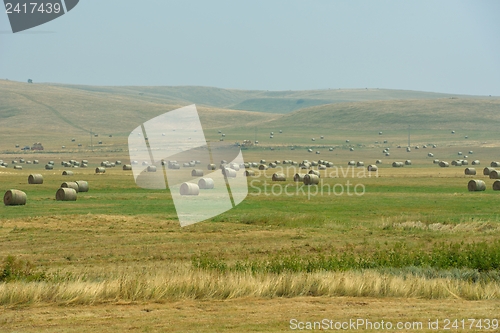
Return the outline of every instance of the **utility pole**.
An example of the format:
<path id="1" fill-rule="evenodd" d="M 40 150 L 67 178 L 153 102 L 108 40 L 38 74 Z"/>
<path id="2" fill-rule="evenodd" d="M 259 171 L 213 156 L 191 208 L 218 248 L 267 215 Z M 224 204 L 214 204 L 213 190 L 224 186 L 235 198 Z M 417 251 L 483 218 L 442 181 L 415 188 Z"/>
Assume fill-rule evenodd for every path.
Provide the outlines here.
<path id="1" fill-rule="evenodd" d="M 93 153 L 94 152 L 93 147 L 93 133 L 91 128 L 90 130 L 91 145 L 91 149 Z"/>
<path id="2" fill-rule="evenodd" d="M 410 124 L 408 127 L 408 147 L 410 147 Z"/>

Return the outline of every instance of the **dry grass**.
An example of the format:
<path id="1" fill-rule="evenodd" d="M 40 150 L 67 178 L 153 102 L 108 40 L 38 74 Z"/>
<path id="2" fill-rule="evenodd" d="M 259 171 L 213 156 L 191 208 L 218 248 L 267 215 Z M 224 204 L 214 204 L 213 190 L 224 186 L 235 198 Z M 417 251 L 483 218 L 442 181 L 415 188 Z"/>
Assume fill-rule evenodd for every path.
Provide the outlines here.
<path id="1" fill-rule="evenodd" d="M 428 279 L 413 277 L 401 277 L 383 274 L 374 271 L 356 272 L 285 273 L 279 274 L 260 273 L 256 274 L 246 273 L 222 273 L 194 270 L 182 265 L 155 266 L 143 267 L 139 265 L 133 267 L 128 267 L 99 273 L 91 272 L 67 278 L 64 273 L 59 272 L 60 280 L 43 282 L 15 282 L 0 284 L 0 304 L 9 306 L 16 305 L 47 303 L 66 304 L 99 304 L 109 302 L 161 302 L 182 299 L 222 300 L 248 297 L 265 298 L 313 296 L 318 297 L 337 297 L 341 296 L 358 297 L 391 297 L 406 298 L 488 300 L 500 298 L 500 284 L 496 282 L 478 283 L 448 279 Z"/>

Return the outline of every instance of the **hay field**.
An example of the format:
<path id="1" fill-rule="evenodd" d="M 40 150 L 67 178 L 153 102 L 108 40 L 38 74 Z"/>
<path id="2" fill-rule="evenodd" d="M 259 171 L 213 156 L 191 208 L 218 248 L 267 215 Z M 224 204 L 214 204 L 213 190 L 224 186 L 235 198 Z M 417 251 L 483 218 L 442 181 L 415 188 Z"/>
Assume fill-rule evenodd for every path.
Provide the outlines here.
<path id="1" fill-rule="evenodd" d="M 28 142 L 40 141 L 51 148 L 42 153 L 21 152 L 13 146 L 21 139 L 24 125 L 36 132 L 38 127 L 32 124 L 35 111 L 22 123 L 10 119 L 12 127 L 1 133 L 0 159 L 10 164 L 0 171 L 0 193 L 12 188 L 27 192 L 28 201 L 25 206 L 0 206 L 0 304 L 0 325 L 5 332 L 111 332 L 128 330 L 142 332 L 240 332 L 257 331 L 276 332 L 290 330 L 290 320 L 317 321 L 327 318 L 344 321 L 353 318 L 411 322 L 450 318 L 500 319 L 500 259 L 498 195 L 491 187 L 493 181 L 482 175 L 482 168 L 500 157 L 493 117 L 488 121 L 475 120 L 468 131 L 442 121 L 426 129 L 424 121 L 412 131 L 412 152 L 406 152 L 407 126 L 381 128 L 371 120 L 356 122 L 356 131 L 324 121 L 324 125 L 313 126 L 336 105 L 316 112 L 307 109 L 281 116 L 205 107 L 212 120 L 204 130 L 209 141 L 218 141 L 222 129 L 228 142 L 240 142 L 258 135 L 259 145 L 242 149 L 245 161 L 329 160 L 337 167 L 321 171 L 322 186 L 309 188 L 292 181 L 293 174 L 303 171 L 283 165 L 248 178 L 249 195 L 238 207 L 204 222 L 180 228 L 169 190 L 147 190 L 136 187 L 131 171 L 123 171 L 119 166 L 107 169 L 105 174 L 97 175 L 93 171 L 103 160 L 127 162 L 126 131 L 102 138 L 103 145 L 73 147 L 79 140 L 71 141 L 73 131 L 56 130 L 42 142 L 35 132 Z M 55 192 L 63 181 L 88 180 L 91 191 L 79 194 L 76 202 L 55 201 Z M 433 158 L 451 162 L 454 159 L 480 160 L 477 176 L 464 176 L 465 166 L 442 168 L 432 163 Z M 457 106 L 441 100 L 417 102 L 423 110 L 442 119 Z M 365 102 L 364 112 L 381 112 L 388 108 L 403 113 L 398 102 Z M 75 176 L 63 176 L 60 161 L 89 159 L 89 168 L 71 169 Z M 70 117 L 43 93 L 29 97 L 58 111 L 64 119 Z M 471 178 L 484 180 L 488 186 L 485 192 L 467 192 L 467 183 Z M 24 170 L 14 170 L 11 161 L 40 159 L 40 165 L 21 164 Z M 27 179 L 32 172 L 44 174 L 43 185 L 29 185 Z M 497 102 L 470 99 L 462 105 L 488 106 L 494 110 Z M 138 117 L 136 125 L 162 109 L 153 106 Z M 271 174 L 283 171 L 288 177 L 286 182 L 272 183 Z M 381 158 L 378 173 L 366 173 L 366 166 Z M 44 124 L 65 124 L 53 111 Z M 391 168 L 392 161 L 412 160 L 412 166 Z M 120 121 L 134 124 L 135 112 L 129 111 Z M 364 161 L 365 168 L 348 168 L 347 161 Z M 93 125 L 82 118 L 74 123 L 86 129 Z M 49 159 L 55 162 L 54 171 L 42 168 Z M 27 109 L 12 105 L 15 118 Z M 314 120 L 309 123 L 303 117 L 308 111 Z M 389 146 L 390 157 L 381 153 Z M 275 131 L 274 139 L 269 139 L 269 131 Z M 89 135 L 82 130 L 81 141 Z M 115 92 L 117 100 L 126 98 Z M 110 101 L 104 96 L 101 106 Z M 477 327 L 469 331 L 485 331 Z"/>

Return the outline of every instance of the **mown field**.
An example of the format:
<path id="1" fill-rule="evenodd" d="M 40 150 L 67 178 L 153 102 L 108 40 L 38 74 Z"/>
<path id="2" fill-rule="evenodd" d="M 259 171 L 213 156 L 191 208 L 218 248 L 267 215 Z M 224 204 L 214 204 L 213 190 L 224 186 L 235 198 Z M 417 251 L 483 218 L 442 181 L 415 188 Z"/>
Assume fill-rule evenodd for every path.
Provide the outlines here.
<path id="1" fill-rule="evenodd" d="M 28 198 L 27 206 L 0 207 L 0 253 L 4 268 L 4 282 L 0 285 L 1 321 L 6 331 L 89 331 L 89 324 L 99 326 L 109 321 L 108 331 L 125 328 L 147 331 L 281 331 L 289 329 L 289 320 L 294 317 L 310 320 L 334 316 L 347 319 L 356 314 L 381 319 L 424 320 L 423 309 L 430 308 L 435 317 L 474 315 L 486 319 L 498 313 L 500 290 L 500 261 L 498 193 L 490 188 L 492 181 L 481 173 L 475 178 L 485 180 L 488 186 L 486 192 L 467 192 L 467 182 L 472 177 L 463 175 L 463 167 L 438 168 L 426 154 L 431 148 L 408 152 L 392 147 L 392 157 L 384 157 L 377 147 L 361 147 L 352 152 L 340 146 L 331 152 L 321 148 L 322 154 L 309 153 L 303 148 L 292 150 L 283 147 L 272 151 L 267 148 L 251 148 L 243 151 L 246 161 L 320 158 L 333 161 L 337 167 L 322 171 L 323 193 L 293 182 L 294 168 L 283 169 L 289 178 L 278 185 L 270 180 L 272 173 L 282 169 L 269 169 L 249 179 L 249 194 L 245 201 L 232 210 L 204 222 L 180 228 L 169 191 L 148 190 L 137 188 L 130 171 L 112 168 L 102 175 L 93 174 L 100 160 L 112 160 L 113 152 L 100 152 L 68 155 L 63 153 L 42 154 L 23 157 L 40 159 L 41 165 L 23 165 L 23 170 L 0 169 L 1 191 L 14 188 L 26 191 Z M 89 181 L 90 192 L 79 194 L 76 202 L 55 201 L 55 192 L 63 181 L 80 179 Z M 75 176 L 63 176 L 60 161 L 78 157 L 90 159 L 89 169 L 73 169 Z M 346 168 L 349 160 L 364 161 L 366 165 L 379 158 L 383 160 L 378 173 L 367 173 L 365 168 Z M 495 153 L 496 148 L 476 147 L 472 156 L 481 160 L 480 172 Z M 453 159 L 457 146 L 432 148 L 436 155 Z M 28 185 L 27 177 L 34 172 L 44 174 L 44 185 Z M 390 167 L 391 161 L 411 159 L 413 164 L 400 169 Z M 50 159 L 56 162 L 55 170 L 43 170 L 43 164 Z M 213 317 L 227 313 L 229 317 L 218 324 Z M 273 309 L 283 309 L 273 315 L 259 314 Z M 117 154 L 116 159 L 127 161 L 127 155 Z M 4 153 L 3 160 L 20 157 Z M 407 310 L 400 310 L 400 302 L 409 306 Z M 178 314 L 165 316 L 169 309 Z M 66 325 L 62 318 L 69 320 L 73 325 Z"/>

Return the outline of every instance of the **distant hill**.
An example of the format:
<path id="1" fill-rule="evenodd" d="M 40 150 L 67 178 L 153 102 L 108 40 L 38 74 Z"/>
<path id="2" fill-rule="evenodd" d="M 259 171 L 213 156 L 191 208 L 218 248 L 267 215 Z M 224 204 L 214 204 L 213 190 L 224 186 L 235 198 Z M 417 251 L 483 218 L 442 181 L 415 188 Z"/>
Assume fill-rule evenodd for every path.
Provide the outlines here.
<path id="1" fill-rule="evenodd" d="M 413 128 L 424 129 L 461 129 L 497 131 L 500 124 L 500 99 L 487 97 L 482 99 L 472 98 L 453 98 L 418 100 L 406 100 L 372 101 L 352 103 L 341 103 L 305 108 L 283 116 L 279 120 L 280 126 L 287 128 L 301 128 L 305 127 L 347 129 L 351 130 L 370 128 L 374 129 L 405 128 L 410 124 Z"/>
<path id="2" fill-rule="evenodd" d="M 350 131 L 366 130 L 405 129 L 409 125 L 416 129 L 455 129 L 486 130 L 496 134 L 500 121 L 500 97 L 460 96 L 408 91 L 373 89 L 294 91 L 271 92 L 267 91 L 247 91 L 200 87 L 99 87 L 51 84 L 31 84 L 0 80 L 0 149 L 13 149 L 14 143 L 29 144 L 40 141 L 51 142 L 52 147 L 59 147 L 73 137 L 82 142 L 89 141 L 90 131 L 123 139 L 107 140 L 110 145 L 126 144 L 125 138 L 136 126 L 158 115 L 193 103 L 197 105 L 204 128 L 210 129 L 211 140 L 218 140 L 216 129 L 225 129 L 229 140 L 254 137 L 256 132 L 271 129 L 295 129 L 297 134 L 318 129 L 342 129 Z"/>
<path id="3" fill-rule="evenodd" d="M 337 103 L 384 100 L 401 100 L 434 99 L 455 97 L 466 98 L 477 98 L 479 97 L 403 90 L 375 89 L 332 89 L 297 91 L 268 91 L 225 89 L 211 87 L 185 86 L 171 87 L 167 86 L 151 87 L 108 87 L 73 85 L 57 85 L 41 84 L 56 87 L 62 87 L 82 92 L 103 93 L 118 95 L 145 101 L 163 104 L 179 105 L 194 104 L 220 108 L 271 113 L 287 113 L 307 107 Z"/>

